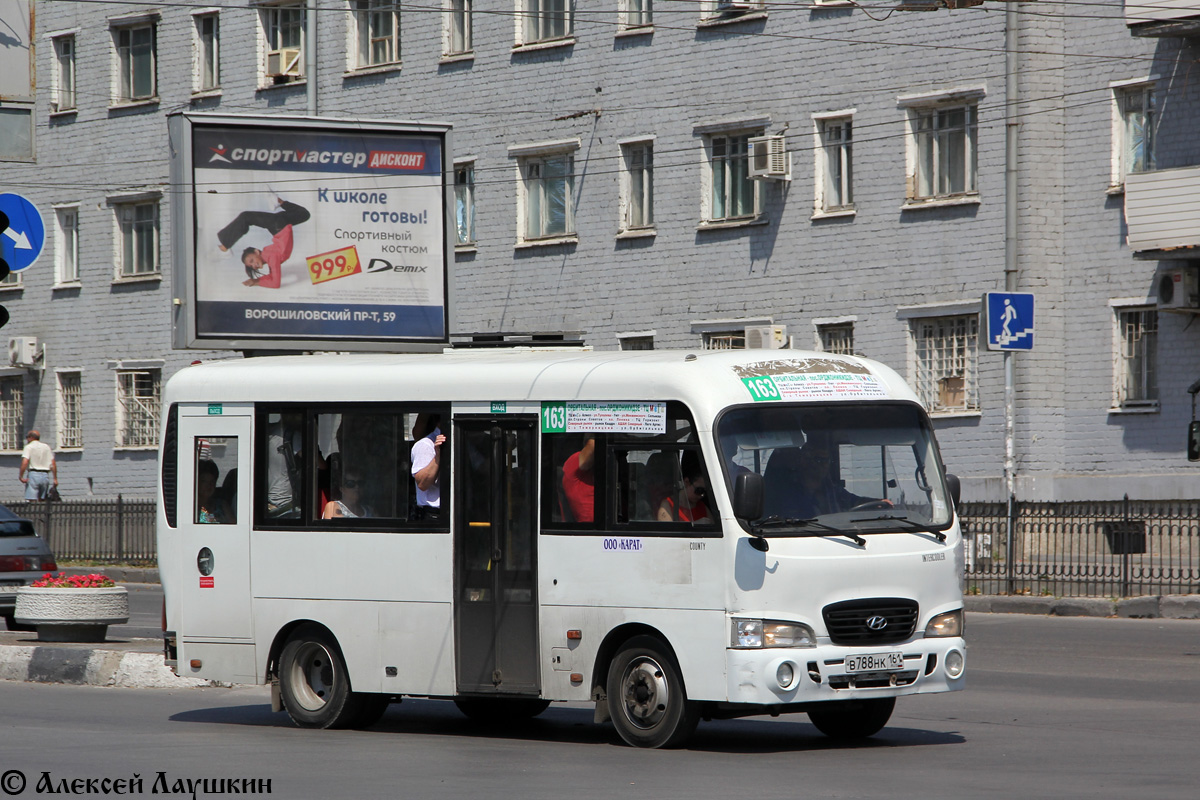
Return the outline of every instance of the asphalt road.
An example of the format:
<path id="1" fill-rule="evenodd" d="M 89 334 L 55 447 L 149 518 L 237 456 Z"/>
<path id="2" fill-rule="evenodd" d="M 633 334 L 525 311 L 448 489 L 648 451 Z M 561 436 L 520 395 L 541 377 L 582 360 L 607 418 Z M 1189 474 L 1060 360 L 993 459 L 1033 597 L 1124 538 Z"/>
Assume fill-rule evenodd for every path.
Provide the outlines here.
<path id="1" fill-rule="evenodd" d="M 590 708 L 557 706 L 521 728 L 487 729 L 468 722 L 447 702 L 405 700 L 370 731 L 307 731 L 270 712 L 266 689 L 130 690 L 0 682 L 0 772 L 20 771 L 27 782 L 23 797 L 32 797 L 44 770 L 59 787 L 61 780 L 142 777 L 142 794 L 149 796 L 161 771 L 170 790 L 182 779 L 270 779 L 271 796 L 283 798 L 616 798 L 899 798 L 916 797 L 1077 798 L 1195 798 L 1200 792 L 1196 755 L 1200 706 L 1200 621 L 969 615 L 969 686 L 963 693 L 901 700 L 888 728 L 865 744 L 840 747 L 821 737 L 803 715 L 703 723 L 687 749 L 645 752 L 620 745 L 611 727 L 592 725 Z"/>

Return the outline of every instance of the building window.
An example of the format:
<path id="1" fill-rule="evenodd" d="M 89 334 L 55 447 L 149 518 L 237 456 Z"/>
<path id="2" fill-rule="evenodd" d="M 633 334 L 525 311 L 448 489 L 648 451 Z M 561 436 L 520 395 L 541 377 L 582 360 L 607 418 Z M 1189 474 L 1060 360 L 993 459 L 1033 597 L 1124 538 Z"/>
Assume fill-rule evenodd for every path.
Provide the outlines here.
<path id="1" fill-rule="evenodd" d="M 1116 381 L 1116 405 L 1120 407 L 1154 405 L 1158 400 L 1157 369 L 1157 311 L 1152 308 L 1140 309 L 1117 309 L 1116 315 L 1119 351 Z"/>
<path id="2" fill-rule="evenodd" d="M 912 199 L 930 199 L 977 192 L 977 160 L 976 149 L 977 127 L 977 108 L 974 104 L 954 107 L 920 108 L 911 109 L 916 161 Z"/>
<path id="3" fill-rule="evenodd" d="M 34 156 L 33 120 L 33 107 L 10 103 L 6 100 L 0 110 L 0 161 L 31 161 Z"/>
<path id="4" fill-rule="evenodd" d="M 524 193 L 524 239 L 528 240 L 542 238 L 567 236 L 575 234 L 572 204 L 573 186 L 573 154 L 559 154 L 540 157 L 522 158 L 520 165 Z"/>
<path id="5" fill-rule="evenodd" d="M 915 352 L 916 391 L 927 409 L 932 412 L 978 411 L 977 369 L 978 357 L 978 314 L 958 316 L 922 318 L 911 321 L 911 330 Z"/>
<path id="6" fill-rule="evenodd" d="M 620 351 L 645 351 L 654 350 L 654 335 L 649 334 L 647 335 L 627 335 L 619 336 Z"/>
<path id="7" fill-rule="evenodd" d="M 78 245 L 78 206 L 56 208 L 57 229 L 56 266 L 56 283 L 61 284 L 73 284 L 79 282 Z"/>
<path id="8" fill-rule="evenodd" d="M 1154 170 L 1155 166 L 1154 144 L 1156 121 L 1154 89 L 1152 85 L 1131 86 L 1115 89 L 1118 121 L 1115 159 L 1119 173 L 1117 183 L 1122 185 L 1127 174 Z"/>
<path id="9" fill-rule="evenodd" d="M 117 446 L 125 448 L 155 447 L 157 442 L 161 405 L 161 373 L 158 369 L 133 371 L 121 371 L 117 373 Z"/>
<path id="10" fill-rule="evenodd" d="M 22 287 L 22 272 L 11 272 L 1 280 L 0 278 L 0 289 L 18 289 Z"/>
<path id="11" fill-rule="evenodd" d="M 853 323 L 819 324 L 817 330 L 821 351 L 841 355 L 854 355 L 854 328 Z"/>
<path id="12" fill-rule="evenodd" d="M 536 42 L 565 38 L 571 35 L 571 21 L 570 0 L 524 0 L 522 42 L 526 44 Z"/>
<path id="13" fill-rule="evenodd" d="M 354 0 L 354 17 L 357 34 L 357 66 L 361 68 L 394 63 L 400 61 L 400 21 L 398 4 L 392 0 Z"/>
<path id="14" fill-rule="evenodd" d="M 24 384 L 24 375 L 0 376 L 0 451 L 21 451 L 24 445 L 23 386 Z"/>
<path id="15" fill-rule="evenodd" d="M 290 4 L 267 7 L 262 10 L 262 18 L 267 47 L 266 75 L 277 83 L 287 82 L 303 74 L 304 60 L 305 8 L 301 5 Z"/>
<path id="16" fill-rule="evenodd" d="M 195 16 L 197 43 L 197 80 L 196 89 L 201 92 L 214 90 L 220 87 L 219 19 L 218 14 L 204 14 Z"/>
<path id="17" fill-rule="evenodd" d="M 78 449 L 83 447 L 82 428 L 82 389 L 80 372 L 58 372 L 58 433 L 57 446 L 61 449 Z"/>
<path id="18" fill-rule="evenodd" d="M 852 177 L 852 121 L 850 117 L 824 119 L 818 122 L 819 146 L 817 157 L 818 199 L 818 212 L 835 212 L 853 208 Z"/>
<path id="19" fill-rule="evenodd" d="M 649 142 L 639 142 L 622 145 L 624 172 L 622 184 L 623 230 L 652 228 L 654 224 L 653 205 L 653 144 Z"/>
<path id="20" fill-rule="evenodd" d="M 447 44 L 446 51 L 447 55 L 461 54 L 471 52 L 473 48 L 472 39 L 472 0 L 449 0 L 447 19 Z"/>
<path id="21" fill-rule="evenodd" d="M 703 350 L 735 350 L 746 349 L 746 336 L 743 328 L 736 331 L 710 332 L 703 333 Z"/>
<path id="22" fill-rule="evenodd" d="M 120 260 L 119 271 L 120 277 L 131 277 L 159 272 L 159 205 L 157 201 L 124 203 L 115 205 L 119 230 L 120 248 L 119 254 Z"/>
<path id="23" fill-rule="evenodd" d="M 737 135 L 712 135 L 708 140 L 710 175 L 710 206 L 707 219 L 714 222 L 754 218 L 757 213 L 757 183 L 749 177 L 748 139 L 762 132 L 748 133 Z"/>
<path id="24" fill-rule="evenodd" d="M 475 181 L 474 162 L 455 164 L 455 188 L 456 240 L 457 244 L 470 244 L 475 242 Z"/>
<path id="25" fill-rule="evenodd" d="M 652 0 L 622 0 L 621 17 L 620 24 L 622 29 L 647 27 L 653 25 L 652 12 Z"/>
<path id="26" fill-rule="evenodd" d="M 705 20 L 710 22 L 736 19 L 749 13 L 755 13 L 763 11 L 765 7 L 763 0 L 702 0 L 702 13 Z"/>
<path id="27" fill-rule="evenodd" d="M 152 99 L 157 95 L 156 76 L 156 25 L 152 23 L 117 28 L 115 32 L 119 66 L 118 99 L 123 102 L 134 102 Z"/>
<path id="28" fill-rule="evenodd" d="M 53 89 L 51 105 L 53 111 L 57 112 L 74 110 L 76 106 L 75 79 L 75 35 L 64 35 L 53 39 L 55 60 L 52 73 Z"/>

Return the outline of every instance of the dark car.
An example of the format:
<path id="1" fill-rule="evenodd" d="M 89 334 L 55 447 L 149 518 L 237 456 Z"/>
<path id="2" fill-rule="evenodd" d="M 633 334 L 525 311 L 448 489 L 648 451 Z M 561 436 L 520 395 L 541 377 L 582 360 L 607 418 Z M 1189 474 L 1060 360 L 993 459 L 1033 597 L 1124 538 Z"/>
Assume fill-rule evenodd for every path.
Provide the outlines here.
<path id="1" fill-rule="evenodd" d="M 56 560 L 45 540 L 40 537 L 31 521 L 18 516 L 6 507 L 0 505 L 0 612 L 9 630 L 27 630 L 13 621 L 17 589 L 40 578 L 47 572 L 57 570 Z"/>

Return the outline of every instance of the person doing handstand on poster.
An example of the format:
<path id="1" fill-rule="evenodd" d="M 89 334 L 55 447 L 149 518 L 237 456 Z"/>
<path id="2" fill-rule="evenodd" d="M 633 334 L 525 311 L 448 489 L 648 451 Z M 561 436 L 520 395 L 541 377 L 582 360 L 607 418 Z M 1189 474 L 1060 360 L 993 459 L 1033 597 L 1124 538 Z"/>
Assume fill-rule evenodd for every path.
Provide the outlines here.
<path id="1" fill-rule="evenodd" d="M 272 243 L 263 249 L 248 247 L 242 252 L 241 258 L 249 278 L 242 283 L 247 286 L 261 286 L 267 288 L 280 288 L 282 265 L 291 255 L 293 244 L 293 226 L 307 221 L 311 216 L 308 210 L 296 204 L 276 198 L 280 209 L 274 212 L 243 211 L 228 225 L 218 233 L 221 251 L 226 252 L 253 227 L 262 227 L 273 235 Z M 264 273 L 264 266 L 269 268 Z"/>

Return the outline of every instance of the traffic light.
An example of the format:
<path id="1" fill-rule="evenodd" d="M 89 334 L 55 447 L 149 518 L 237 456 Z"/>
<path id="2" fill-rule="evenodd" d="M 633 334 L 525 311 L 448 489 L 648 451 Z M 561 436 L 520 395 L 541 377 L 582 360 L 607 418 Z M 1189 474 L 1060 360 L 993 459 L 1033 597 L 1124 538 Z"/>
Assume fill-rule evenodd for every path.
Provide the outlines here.
<path id="1" fill-rule="evenodd" d="M 3 250 L 0 248 L 0 282 L 7 278 L 10 272 L 10 268 L 7 262 L 3 257 Z M 9 224 L 9 220 L 6 214 L 0 210 L 0 243 L 3 243 L 3 234 L 8 228 Z M 0 329 L 9 321 L 10 316 L 8 310 L 4 307 L 0 305 Z"/>

